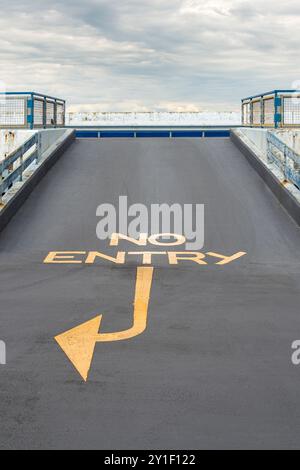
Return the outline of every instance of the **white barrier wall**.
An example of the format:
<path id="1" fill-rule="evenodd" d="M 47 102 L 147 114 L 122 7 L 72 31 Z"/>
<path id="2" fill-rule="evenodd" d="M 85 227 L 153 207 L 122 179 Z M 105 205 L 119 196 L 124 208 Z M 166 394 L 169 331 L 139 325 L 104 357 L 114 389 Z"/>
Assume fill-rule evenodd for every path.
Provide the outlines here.
<path id="1" fill-rule="evenodd" d="M 299 149 L 300 151 L 300 131 L 288 130 L 276 130 L 272 129 L 271 133 L 277 137 L 273 141 L 272 145 L 269 145 L 267 137 L 269 130 L 267 129 L 243 128 L 238 128 L 233 131 L 245 145 L 249 147 L 252 151 L 264 164 L 273 175 L 280 183 L 284 183 L 284 188 L 300 203 L 300 195 L 296 165 L 290 165 L 291 160 L 284 157 L 281 144 L 277 149 L 274 142 L 280 141 L 292 148 L 295 152 L 300 154 Z M 285 173 L 287 168 L 289 169 L 289 174 Z M 268 157 L 268 150 L 270 151 L 269 158 Z M 292 169 L 294 173 L 290 173 Z M 271 154 L 273 158 L 270 158 Z"/>

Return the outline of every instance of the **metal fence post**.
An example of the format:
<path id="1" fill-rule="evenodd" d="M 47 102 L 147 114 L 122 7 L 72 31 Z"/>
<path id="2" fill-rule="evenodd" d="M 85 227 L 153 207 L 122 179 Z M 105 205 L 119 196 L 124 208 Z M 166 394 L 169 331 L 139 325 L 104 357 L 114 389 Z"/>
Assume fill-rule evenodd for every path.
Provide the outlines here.
<path id="1" fill-rule="evenodd" d="M 35 107 L 34 96 L 35 95 L 31 94 L 32 108 L 32 116 L 31 129 L 34 129 L 34 119 Z"/>
<path id="2" fill-rule="evenodd" d="M 261 101 L 261 127 L 265 126 L 264 125 L 265 108 L 264 103 L 264 98 L 262 94 Z"/>
<path id="3" fill-rule="evenodd" d="M 1 105 L 0 128 L 33 129 L 37 128 L 60 127 L 65 127 L 65 118 L 66 102 L 62 99 L 41 94 L 30 91 L 31 92 L 0 92 L 0 99 L 5 101 Z M 51 105 L 47 106 L 48 102 Z"/>
<path id="4" fill-rule="evenodd" d="M 3 162 L 0 162 L 0 208 L 3 204 L 3 199 L 2 201 L 3 194 L 2 196 L 3 190 L 3 182 L 2 184 L 3 178 Z"/>
<path id="5" fill-rule="evenodd" d="M 241 100 L 241 117 L 243 127 L 245 125 L 244 110 L 244 100 Z"/>
<path id="6" fill-rule="evenodd" d="M 43 127 L 46 128 L 47 126 L 47 100 L 44 96 L 43 103 Z"/>
<path id="7" fill-rule="evenodd" d="M 275 115 L 274 119 L 275 123 L 275 128 L 278 128 L 282 123 L 282 114 L 281 109 L 282 103 L 282 99 L 278 94 L 278 92 L 276 92 L 275 95 Z"/>
<path id="8" fill-rule="evenodd" d="M 27 98 L 27 127 L 30 127 L 28 128 L 33 129 L 34 125 L 34 99 L 33 94 L 30 94 L 30 98 Z"/>

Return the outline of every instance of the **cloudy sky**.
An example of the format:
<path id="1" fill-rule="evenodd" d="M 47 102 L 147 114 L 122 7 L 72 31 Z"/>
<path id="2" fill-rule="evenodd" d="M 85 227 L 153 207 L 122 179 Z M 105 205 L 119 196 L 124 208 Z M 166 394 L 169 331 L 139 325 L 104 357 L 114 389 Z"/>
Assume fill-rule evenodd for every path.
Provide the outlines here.
<path id="1" fill-rule="evenodd" d="M 120 111 L 145 110 L 214 110 L 227 111 L 239 109 L 240 97 L 277 88 L 291 88 L 293 83 L 300 80 L 299 46 L 300 42 L 300 0 L 286 0 L 282 2 L 271 0 L 69 0 L 14 0 L 8 5 L 7 0 L 0 0 L 1 11 L 7 11 L 0 18 L 0 79 L 9 90 L 34 90 L 66 98 L 74 110 L 81 109 Z"/>

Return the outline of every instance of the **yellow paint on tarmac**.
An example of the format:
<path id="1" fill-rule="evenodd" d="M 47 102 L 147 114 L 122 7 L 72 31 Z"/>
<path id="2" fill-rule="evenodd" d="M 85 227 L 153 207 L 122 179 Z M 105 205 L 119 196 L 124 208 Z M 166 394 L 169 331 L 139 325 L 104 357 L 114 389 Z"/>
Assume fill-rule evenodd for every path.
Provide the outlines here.
<path id="1" fill-rule="evenodd" d="M 141 334 L 146 330 L 147 326 L 148 309 L 152 284 L 154 267 L 137 267 L 137 273 L 135 295 L 134 308 L 133 325 L 130 329 L 113 333 L 99 333 L 102 317 L 101 315 L 54 338 L 84 380 L 87 381 L 94 353 L 95 346 L 97 342 L 112 342 L 130 339 Z"/>

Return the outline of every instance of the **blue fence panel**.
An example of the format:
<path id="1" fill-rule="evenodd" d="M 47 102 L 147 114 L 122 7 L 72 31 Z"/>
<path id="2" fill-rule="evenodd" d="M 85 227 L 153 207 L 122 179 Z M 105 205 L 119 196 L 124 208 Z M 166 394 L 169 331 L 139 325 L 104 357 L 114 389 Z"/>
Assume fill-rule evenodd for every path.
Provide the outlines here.
<path id="1" fill-rule="evenodd" d="M 230 137 L 230 130 L 207 130 L 205 131 L 204 132 L 204 137 L 209 138 L 225 138 Z"/>
<path id="2" fill-rule="evenodd" d="M 175 130 L 177 131 L 172 131 L 172 137 L 175 138 L 199 138 L 203 137 L 203 131 L 184 130 Z"/>
<path id="3" fill-rule="evenodd" d="M 2 200 L 2 196 L 17 180 L 21 180 L 24 172 L 35 160 L 37 161 L 39 157 L 39 135 L 35 134 L 29 139 L 20 147 L 13 152 L 6 158 L 0 162 L 0 203 Z M 32 147 L 33 152 L 24 160 L 24 156 Z M 16 165 L 19 161 L 19 167 L 12 169 L 10 167 L 16 163 Z"/>
<path id="4" fill-rule="evenodd" d="M 274 134 L 268 131 L 267 142 L 268 140 L 268 161 L 275 164 L 283 174 L 287 181 L 292 183 L 300 189 L 300 155 L 298 154 L 284 142 Z"/>
<path id="5" fill-rule="evenodd" d="M 5 129 L 10 128 L 24 128 L 26 129 L 64 127 L 65 125 L 65 100 L 49 96 L 34 92 L 0 92 L 1 107 L 0 112 L 0 127 Z"/>
<path id="6" fill-rule="evenodd" d="M 135 136 L 135 135 L 134 131 L 130 131 L 124 130 L 125 131 L 120 130 L 116 131 L 110 130 L 112 131 L 101 131 L 100 133 L 100 137 L 103 138 L 134 138 Z"/>
<path id="7" fill-rule="evenodd" d="M 76 138 L 151 138 L 201 138 L 205 137 L 226 138 L 230 137 L 230 129 L 216 129 L 208 130 L 200 129 L 196 130 L 190 129 L 178 129 L 174 130 L 170 128 L 170 129 L 131 129 L 76 129 Z"/>

